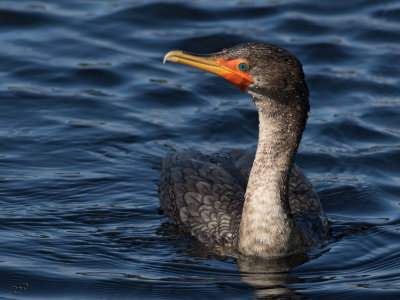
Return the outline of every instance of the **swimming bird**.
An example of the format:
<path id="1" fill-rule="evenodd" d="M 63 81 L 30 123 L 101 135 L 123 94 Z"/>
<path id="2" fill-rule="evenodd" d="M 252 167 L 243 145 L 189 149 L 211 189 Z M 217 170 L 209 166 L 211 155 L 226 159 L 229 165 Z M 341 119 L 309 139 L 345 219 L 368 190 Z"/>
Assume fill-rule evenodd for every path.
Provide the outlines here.
<path id="1" fill-rule="evenodd" d="M 158 187 L 161 209 L 175 224 L 179 230 L 189 233 L 206 246 L 221 254 L 237 254 L 266 257 L 286 256 L 309 248 L 325 237 L 328 229 L 328 223 L 317 195 L 312 185 L 294 161 L 297 150 L 307 121 L 309 109 L 309 93 L 301 64 L 297 58 L 287 50 L 271 44 L 263 43 L 249 43 L 235 46 L 210 55 L 194 55 L 176 50 L 168 52 L 163 60 L 183 64 L 216 74 L 226 79 L 244 92 L 250 94 L 258 111 L 259 125 L 259 138 L 256 152 L 234 149 L 223 149 L 211 155 L 206 155 L 199 152 L 183 151 L 164 158 Z"/>

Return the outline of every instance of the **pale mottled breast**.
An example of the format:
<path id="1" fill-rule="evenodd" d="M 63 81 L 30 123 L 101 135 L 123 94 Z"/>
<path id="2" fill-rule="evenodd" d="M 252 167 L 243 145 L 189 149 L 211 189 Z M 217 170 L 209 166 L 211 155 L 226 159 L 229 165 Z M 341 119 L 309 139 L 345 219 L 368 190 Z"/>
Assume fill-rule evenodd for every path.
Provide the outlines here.
<path id="1" fill-rule="evenodd" d="M 162 172 L 159 183 L 160 206 L 166 215 L 170 217 L 180 230 L 188 232 L 202 243 L 223 253 L 231 253 L 237 251 L 237 241 L 245 190 L 254 157 L 254 152 L 250 151 L 231 149 L 224 149 L 212 155 L 204 155 L 198 152 L 181 152 L 163 159 Z M 289 200 L 294 219 L 299 228 L 310 240 L 322 238 L 326 232 L 326 220 L 316 193 L 311 184 L 298 167 L 294 165 L 291 173 L 289 185 Z"/>

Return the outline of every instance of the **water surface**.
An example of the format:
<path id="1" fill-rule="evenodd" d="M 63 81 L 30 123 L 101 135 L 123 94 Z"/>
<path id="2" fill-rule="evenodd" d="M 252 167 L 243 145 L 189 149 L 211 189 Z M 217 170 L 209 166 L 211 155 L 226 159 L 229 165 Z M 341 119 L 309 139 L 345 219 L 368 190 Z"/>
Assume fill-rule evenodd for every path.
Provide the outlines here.
<path id="1" fill-rule="evenodd" d="M 183 1 L 4 1 L 0 1 L 0 207 L 0 296 L 4 299 L 133 299 L 191 299 L 198 298 L 251 299 L 264 297 L 295 299 L 400 299 L 400 172 L 400 3 L 394 0 L 376 1 L 368 0 L 346 1 Z M 311 93 L 311 114 L 296 160 L 315 186 L 331 224 L 332 237 L 303 255 L 288 260 L 268 261 L 238 261 L 234 258 L 216 256 L 186 236 L 178 234 L 164 216 L 158 215 L 157 185 L 162 157 L 175 151 L 187 149 L 211 152 L 224 147 L 255 148 L 257 139 L 257 115 L 250 98 L 222 79 L 188 67 L 162 63 L 162 56 L 172 48 L 201 53 L 213 52 L 235 44 L 254 41 L 274 43 L 291 51 L 302 61 Z"/>

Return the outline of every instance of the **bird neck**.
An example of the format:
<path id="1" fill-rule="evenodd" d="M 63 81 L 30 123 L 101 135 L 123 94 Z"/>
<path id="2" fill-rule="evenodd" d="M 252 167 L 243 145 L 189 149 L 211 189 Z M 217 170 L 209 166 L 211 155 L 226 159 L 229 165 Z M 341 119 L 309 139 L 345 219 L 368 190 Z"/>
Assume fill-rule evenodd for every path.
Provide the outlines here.
<path id="1" fill-rule="evenodd" d="M 252 95 L 259 113 L 259 139 L 255 159 L 250 174 L 245 196 L 245 200 L 239 232 L 239 252 L 247 255 L 270 256 L 276 256 L 290 253 L 294 249 L 298 248 L 301 241 L 299 240 L 300 235 L 295 225 L 289 204 L 288 195 L 288 186 L 290 173 L 306 122 L 307 116 L 307 108 L 303 109 L 299 106 L 271 99 L 257 95 Z"/>

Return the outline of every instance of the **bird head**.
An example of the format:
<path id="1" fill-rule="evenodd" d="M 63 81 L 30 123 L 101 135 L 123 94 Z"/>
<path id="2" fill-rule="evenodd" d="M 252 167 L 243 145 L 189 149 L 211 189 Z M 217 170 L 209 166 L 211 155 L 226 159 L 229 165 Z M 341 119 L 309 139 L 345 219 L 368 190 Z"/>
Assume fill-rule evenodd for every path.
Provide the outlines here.
<path id="1" fill-rule="evenodd" d="M 177 50 L 169 51 L 164 58 L 164 63 L 168 61 L 187 65 L 216 74 L 224 78 L 244 92 L 246 91 L 254 96 L 256 94 L 279 100 L 288 100 L 294 97 L 308 99 L 308 89 L 304 79 L 304 75 L 302 66 L 298 59 L 288 51 L 275 45 L 263 43 L 250 43 L 237 45 L 209 55 L 196 55 Z"/>

